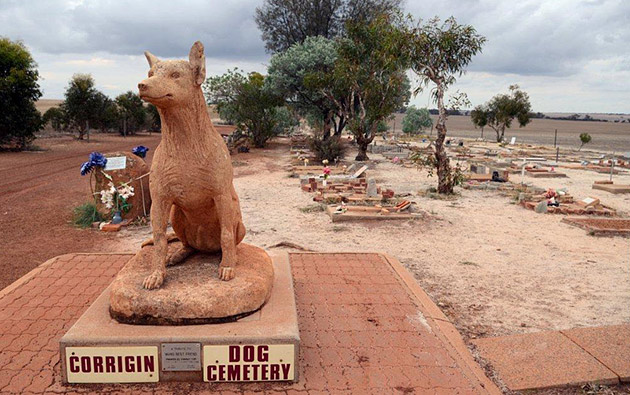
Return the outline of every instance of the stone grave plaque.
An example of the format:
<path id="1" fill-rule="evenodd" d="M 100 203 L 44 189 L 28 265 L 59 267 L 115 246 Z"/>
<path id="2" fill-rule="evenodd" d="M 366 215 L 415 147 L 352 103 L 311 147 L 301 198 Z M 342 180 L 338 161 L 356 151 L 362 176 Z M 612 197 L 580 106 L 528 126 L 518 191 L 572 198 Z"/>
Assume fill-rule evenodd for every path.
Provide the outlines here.
<path id="1" fill-rule="evenodd" d="M 201 348 L 200 343 L 163 343 L 161 348 L 162 356 L 162 371 L 197 371 L 201 370 Z"/>
<path id="2" fill-rule="evenodd" d="M 104 169 L 105 171 L 118 170 L 125 169 L 126 167 L 126 159 L 128 159 L 124 156 L 118 156 L 116 157 L 111 157 L 107 158 L 107 162 L 105 167 Z"/>

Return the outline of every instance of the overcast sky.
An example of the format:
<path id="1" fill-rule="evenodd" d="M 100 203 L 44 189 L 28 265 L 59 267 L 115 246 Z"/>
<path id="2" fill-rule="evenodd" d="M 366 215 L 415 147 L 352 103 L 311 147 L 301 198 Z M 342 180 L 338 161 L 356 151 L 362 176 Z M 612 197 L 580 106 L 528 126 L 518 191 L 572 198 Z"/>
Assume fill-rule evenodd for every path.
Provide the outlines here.
<path id="1" fill-rule="evenodd" d="M 111 96 L 136 88 L 137 83 L 145 77 L 148 67 L 142 51 L 148 50 L 160 57 L 186 58 L 192 42 L 201 39 L 206 49 L 207 75 L 222 73 L 236 66 L 247 71 L 265 71 L 269 58 L 253 18 L 254 10 L 264 0 L 197 0 L 193 1 L 151 0 L 117 1 L 111 0 L 0 0 L 0 35 L 25 42 L 39 66 L 44 98 L 61 98 L 72 73 L 92 73 L 99 89 Z M 507 91 L 509 85 L 516 83 L 529 93 L 535 112 L 630 112 L 630 0 L 407 0 L 406 11 L 418 18 L 455 16 L 460 22 L 471 24 L 488 39 L 482 53 L 474 58 L 466 73 L 454 88 L 467 93 L 473 105 L 481 104 L 497 93 Z M 417 106 L 432 106 L 426 93 L 411 100 Z"/>

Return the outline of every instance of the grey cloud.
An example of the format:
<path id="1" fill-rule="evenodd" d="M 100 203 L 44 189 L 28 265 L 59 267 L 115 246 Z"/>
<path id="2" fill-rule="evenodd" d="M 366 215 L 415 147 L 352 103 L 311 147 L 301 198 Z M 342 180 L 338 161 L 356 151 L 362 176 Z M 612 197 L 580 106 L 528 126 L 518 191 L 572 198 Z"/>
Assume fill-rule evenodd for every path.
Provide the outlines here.
<path id="1" fill-rule="evenodd" d="M 58 0 L 42 1 L 22 1 L 10 0 L 0 3 L 0 26 L 4 26 L 2 34 L 14 39 L 23 39 L 28 46 L 40 52 L 52 54 L 74 53 L 81 54 L 99 51 L 123 55 L 139 55 L 146 49 L 162 57 L 184 57 L 194 40 L 202 40 L 208 56 L 224 59 L 266 59 L 260 35 L 252 16 L 259 1 L 175 1 L 161 2 L 145 0 L 135 1 L 92 0 L 71 2 Z"/>
<path id="2" fill-rule="evenodd" d="M 429 17 L 436 14 L 444 18 L 453 15 L 461 22 L 471 24 L 488 39 L 482 53 L 473 60 L 469 70 L 526 75 L 543 75 L 558 76 L 578 73 L 589 61 L 615 56 L 623 56 L 630 60 L 630 49 L 626 44 L 630 39 L 630 2 L 622 0 L 581 1 L 567 0 L 541 1 L 460 1 L 450 0 L 446 1 L 432 1 L 415 4 L 410 2 L 409 9 L 413 14 Z"/>

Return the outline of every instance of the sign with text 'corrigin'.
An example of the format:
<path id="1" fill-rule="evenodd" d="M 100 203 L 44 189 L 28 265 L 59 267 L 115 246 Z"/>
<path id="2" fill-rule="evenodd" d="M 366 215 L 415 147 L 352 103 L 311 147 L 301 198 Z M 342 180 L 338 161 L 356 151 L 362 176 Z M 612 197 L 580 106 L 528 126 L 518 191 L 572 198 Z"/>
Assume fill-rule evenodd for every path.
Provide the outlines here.
<path id="1" fill-rule="evenodd" d="M 159 375 L 158 346 L 138 346 L 136 347 L 65 347 L 65 360 L 67 379 L 68 383 L 126 383 L 159 382 Z"/>
<path id="2" fill-rule="evenodd" d="M 204 365 L 204 382 L 232 382 L 255 381 L 292 381 L 295 377 L 295 346 L 291 344 L 272 344 L 268 345 L 205 345 L 203 349 Z"/>

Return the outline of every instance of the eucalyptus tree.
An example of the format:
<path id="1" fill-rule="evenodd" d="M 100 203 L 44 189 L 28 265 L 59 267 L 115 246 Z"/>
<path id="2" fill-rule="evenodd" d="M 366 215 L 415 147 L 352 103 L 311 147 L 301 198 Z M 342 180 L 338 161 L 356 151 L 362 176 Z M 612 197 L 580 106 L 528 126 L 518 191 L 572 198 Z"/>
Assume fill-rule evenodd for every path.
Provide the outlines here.
<path id="1" fill-rule="evenodd" d="M 292 45 L 302 43 L 309 37 L 321 37 L 332 39 L 345 35 L 347 21 L 358 21 L 369 22 L 374 18 L 380 15 L 399 11 L 402 0 L 265 0 L 263 5 L 257 8 L 255 14 L 255 20 L 262 33 L 262 38 L 268 52 L 278 53 L 289 49 Z"/>
<path id="2" fill-rule="evenodd" d="M 486 105 L 476 107 L 471 116 L 474 125 L 481 127 L 486 125 L 490 126 L 496 133 L 497 142 L 503 141 L 506 129 L 509 129 L 516 118 L 520 127 L 524 127 L 531 122 L 531 106 L 528 94 L 520 89 L 518 85 L 509 86 L 510 94 L 501 94 L 494 96 Z"/>
<path id="3" fill-rule="evenodd" d="M 438 115 L 435 127 L 437 131 L 437 136 L 434 142 L 434 154 L 428 158 L 425 163 L 436 169 L 438 180 L 438 193 L 451 194 L 454 187 L 461 179 L 458 169 L 452 170 L 444 146 L 447 130 L 446 123 L 448 114 L 445 102 L 445 96 L 448 89 L 456 82 L 456 78 L 464 74 L 466 68 L 476 54 L 480 53 L 486 38 L 478 34 L 474 27 L 469 25 L 461 25 L 452 17 L 447 19 L 443 22 L 436 17 L 423 24 L 421 23 L 409 30 L 408 44 L 411 58 L 410 65 L 413 72 L 417 75 L 420 84 L 414 93 L 419 93 L 431 85 L 431 92 L 438 109 Z"/>

